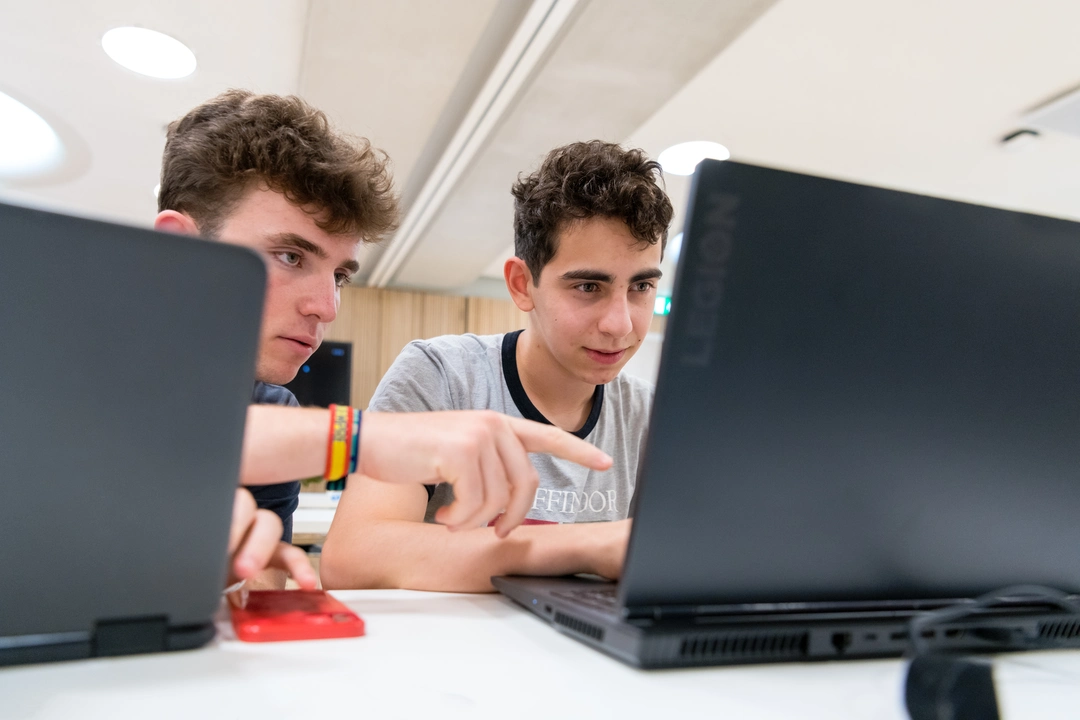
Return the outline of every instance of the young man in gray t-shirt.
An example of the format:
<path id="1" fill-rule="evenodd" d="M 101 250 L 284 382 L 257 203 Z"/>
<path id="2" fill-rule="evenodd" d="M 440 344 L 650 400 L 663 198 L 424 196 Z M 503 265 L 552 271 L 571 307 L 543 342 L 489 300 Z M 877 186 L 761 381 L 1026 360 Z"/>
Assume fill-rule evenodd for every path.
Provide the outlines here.
<path id="1" fill-rule="evenodd" d="M 540 484 L 524 526 L 500 540 L 490 528 L 453 532 L 427 521 L 451 496 L 443 486 L 415 487 L 354 479 L 343 496 L 322 553 L 321 572 L 324 587 L 392 587 L 453 591 L 489 591 L 491 576 L 506 574 L 558 575 L 587 572 L 614 578 L 620 575 L 629 531 L 628 513 L 642 452 L 653 392 L 648 383 L 618 374 L 648 333 L 672 207 L 659 185 L 660 167 L 640 151 L 594 140 L 552 150 L 535 173 L 515 183 L 515 256 L 506 262 L 503 273 L 513 302 L 531 316 L 527 330 L 492 336 L 448 336 L 410 343 L 385 375 L 369 405 L 375 412 L 484 409 L 555 425 L 596 445 L 615 460 L 609 471 L 587 470 L 545 455 L 530 455 Z M 496 459 L 480 457 L 481 466 Z"/>

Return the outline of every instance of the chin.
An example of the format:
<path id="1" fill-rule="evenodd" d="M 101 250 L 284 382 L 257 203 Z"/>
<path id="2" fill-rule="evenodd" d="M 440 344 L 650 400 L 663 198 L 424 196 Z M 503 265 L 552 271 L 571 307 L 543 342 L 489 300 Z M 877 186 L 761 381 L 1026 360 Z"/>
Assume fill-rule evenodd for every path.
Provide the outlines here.
<path id="1" fill-rule="evenodd" d="M 263 365 L 261 363 L 257 369 L 256 379 L 262 382 L 278 385 L 284 385 L 294 379 L 299 370 L 299 366 L 295 367 L 291 367 L 286 364 L 274 365 L 276 364 Z"/>
<path id="2" fill-rule="evenodd" d="M 621 371 L 623 366 L 621 365 L 616 368 L 593 369 L 591 372 L 583 373 L 582 378 L 585 382 L 595 385 L 604 385 L 614 380 Z"/>

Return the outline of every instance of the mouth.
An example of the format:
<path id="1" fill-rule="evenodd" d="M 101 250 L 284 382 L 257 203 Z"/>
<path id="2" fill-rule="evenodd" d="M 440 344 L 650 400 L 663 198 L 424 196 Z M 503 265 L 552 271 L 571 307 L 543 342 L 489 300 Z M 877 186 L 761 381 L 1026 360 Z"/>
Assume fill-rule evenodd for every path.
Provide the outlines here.
<path id="1" fill-rule="evenodd" d="M 610 352 L 585 348 L 587 355 L 595 362 L 605 365 L 611 365 L 620 361 L 626 353 L 626 349 Z"/>
<path id="2" fill-rule="evenodd" d="M 279 338 L 299 352 L 305 352 L 309 354 L 314 352 L 316 340 L 314 338 L 303 336 L 282 336 Z"/>

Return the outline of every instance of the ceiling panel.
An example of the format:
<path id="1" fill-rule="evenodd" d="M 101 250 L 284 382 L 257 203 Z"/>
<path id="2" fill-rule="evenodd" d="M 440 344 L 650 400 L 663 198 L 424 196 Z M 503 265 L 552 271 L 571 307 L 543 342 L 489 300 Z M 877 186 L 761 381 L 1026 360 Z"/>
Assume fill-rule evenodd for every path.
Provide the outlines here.
<path id="1" fill-rule="evenodd" d="M 1010 0 L 914 0 L 886 5 L 855 0 L 782 0 L 700 73 L 628 139 L 654 154 L 675 143 L 697 138 L 727 144 L 735 159 L 916 192 L 1080 219 L 1080 139 L 1048 133 L 1021 152 L 1007 152 L 999 140 L 1025 123 L 1026 112 L 1080 82 L 1080 48 L 1074 33 L 1080 22 L 1080 4 L 1067 0 L 1030 0 L 1021 6 Z M 685 207 L 688 182 L 668 182 L 678 209 Z"/>
<path id="2" fill-rule="evenodd" d="M 645 0 L 591 0 L 582 9 L 448 197 L 440 211 L 398 273 L 395 285 L 447 289 L 472 283 L 512 240 L 512 200 L 508 190 L 519 172 L 532 170 L 549 149 L 573 140 L 597 138 L 620 140 L 630 134 L 702 67 L 771 5 L 771 0 L 730 0 L 721 4 L 707 0 L 677 0 L 661 3 Z"/>
<path id="3" fill-rule="evenodd" d="M 339 127 L 368 138 L 392 157 L 397 185 L 403 187 L 471 55 L 500 0 L 471 0 L 462 3 L 439 0 L 311 0 L 308 29 L 300 85 L 304 97 L 328 113 Z"/>

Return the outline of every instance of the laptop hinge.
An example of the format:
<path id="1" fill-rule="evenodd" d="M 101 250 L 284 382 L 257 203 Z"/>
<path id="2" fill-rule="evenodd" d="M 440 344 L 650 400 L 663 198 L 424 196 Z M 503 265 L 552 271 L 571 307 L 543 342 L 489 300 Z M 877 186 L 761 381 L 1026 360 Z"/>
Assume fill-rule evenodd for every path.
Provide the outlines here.
<path id="1" fill-rule="evenodd" d="M 168 631 L 168 624 L 165 616 L 153 616 L 149 617 L 100 620 L 95 623 L 91 652 L 91 656 L 113 656 L 155 652 L 162 652 L 167 649 Z"/>
<path id="2" fill-rule="evenodd" d="M 650 619 L 656 621 L 678 617 L 688 617 L 694 615 L 694 606 L 666 606 L 653 605 L 649 606 L 630 606 L 624 607 L 622 612 L 624 619 Z"/>

